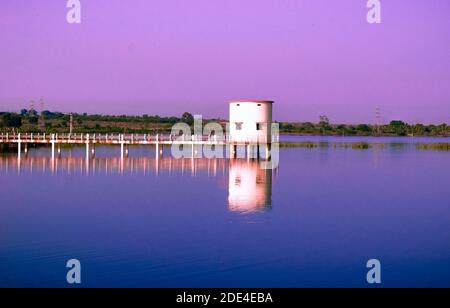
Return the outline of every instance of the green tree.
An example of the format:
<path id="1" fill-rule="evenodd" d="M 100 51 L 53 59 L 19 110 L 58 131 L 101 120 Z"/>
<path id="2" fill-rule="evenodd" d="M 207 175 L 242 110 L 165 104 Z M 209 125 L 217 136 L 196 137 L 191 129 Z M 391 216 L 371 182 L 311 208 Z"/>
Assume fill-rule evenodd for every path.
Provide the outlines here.
<path id="1" fill-rule="evenodd" d="M 192 114 L 188 112 L 187 112 L 183 113 L 183 114 L 181 118 L 181 122 L 183 122 L 189 125 L 192 125 L 194 122 L 194 118 Z"/>
<path id="2" fill-rule="evenodd" d="M 439 134 L 443 136 L 447 136 L 448 125 L 444 123 L 440 125 L 439 126 Z"/>
<path id="3" fill-rule="evenodd" d="M 392 132 L 399 136 L 405 136 L 407 133 L 407 124 L 402 121 L 396 120 L 392 121 L 391 121 L 389 125 Z"/>
<path id="4" fill-rule="evenodd" d="M 371 127 L 369 125 L 365 124 L 360 124 L 358 125 L 357 125 L 356 129 L 359 131 L 367 133 L 372 131 Z"/>
<path id="5" fill-rule="evenodd" d="M 424 135 L 426 131 L 426 129 L 424 125 L 419 123 L 415 125 L 414 124 L 413 131 L 415 135 Z"/>
<path id="6" fill-rule="evenodd" d="M 34 116 L 30 117 L 29 118 L 29 123 L 34 125 L 38 124 L 38 117 Z"/>
<path id="7" fill-rule="evenodd" d="M 21 116 L 15 113 L 6 113 L 2 115 L 2 121 L 4 126 L 12 128 L 18 128 L 22 126 L 22 120 Z"/>
<path id="8" fill-rule="evenodd" d="M 325 131 L 331 129 L 330 123 L 328 117 L 324 115 L 323 115 L 321 116 L 320 117 L 319 126 L 322 132 L 322 134 L 325 134 Z"/>

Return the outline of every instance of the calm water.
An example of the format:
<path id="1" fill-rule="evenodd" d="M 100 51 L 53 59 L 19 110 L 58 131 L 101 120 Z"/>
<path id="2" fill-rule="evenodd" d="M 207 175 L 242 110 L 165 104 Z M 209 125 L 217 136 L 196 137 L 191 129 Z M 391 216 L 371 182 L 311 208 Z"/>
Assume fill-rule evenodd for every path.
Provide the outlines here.
<path id="1" fill-rule="evenodd" d="M 154 148 L 130 148 L 130 157 L 122 162 L 119 158 L 119 149 L 115 147 L 98 147 L 95 159 L 86 161 L 84 148 L 63 149 L 62 157 L 52 162 L 49 149 L 32 149 L 27 157 L 18 161 L 14 154 L 0 156 L 0 287 L 23 286 L 67 286 L 65 262 L 74 257 L 82 262 L 82 286 L 165 287 L 317 287 L 366 286 L 366 261 L 377 257 L 382 263 L 382 286 L 427 286 L 450 287 L 450 152 L 416 150 L 409 138 L 407 142 L 389 141 L 388 146 L 363 150 L 334 147 L 307 149 L 282 149 L 279 168 L 273 171 L 261 171 L 256 161 L 189 159 L 154 158 Z M 328 142 L 342 142 L 340 138 L 326 138 Z"/>

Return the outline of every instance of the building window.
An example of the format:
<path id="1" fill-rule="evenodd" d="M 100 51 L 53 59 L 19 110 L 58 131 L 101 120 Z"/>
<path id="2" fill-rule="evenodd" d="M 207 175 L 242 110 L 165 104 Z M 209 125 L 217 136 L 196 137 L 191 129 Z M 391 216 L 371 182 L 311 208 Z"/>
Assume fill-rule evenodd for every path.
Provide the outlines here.
<path id="1" fill-rule="evenodd" d="M 256 123 L 256 130 L 260 131 L 261 129 L 262 131 L 262 123 Z"/>
<path id="2" fill-rule="evenodd" d="M 240 106 L 240 104 L 237 104 L 237 106 Z"/>
<path id="3" fill-rule="evenodd" d="M 257 106 L 261 106 L 261 104 L 257 104 Z"/>
<path id="4" fill-rule="evenodd" d="M 236 130 L 242 130 L 242 123 L 235 123 L 235 126 Z"/>

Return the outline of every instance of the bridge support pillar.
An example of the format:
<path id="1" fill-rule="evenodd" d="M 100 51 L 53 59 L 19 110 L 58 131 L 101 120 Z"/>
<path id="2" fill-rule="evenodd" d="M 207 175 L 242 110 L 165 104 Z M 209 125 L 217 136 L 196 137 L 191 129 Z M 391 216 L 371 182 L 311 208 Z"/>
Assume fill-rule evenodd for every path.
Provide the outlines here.
<path id="1" fill-rule="evenodd" d="M 20 160 L 21 156 L 21 136 L 22 135 L 18 134 L 18 157 Z"/>
<path id="2" fill-rule="evenodd" d="M 121 149 L 121 160 L 125 159 L 124 158 L 124 137 L 122 133 L 119 137 Z"/>
<path id="3" fill-rule="evenodd" d="M 272 159 L 271 158 L 271 144 L 266 144 L 266 155 L 265 159 L 268 160 Z"/>
<path id="4" fill-rule="evenodd" d="M 90 155 L 89 154 L 89 134 L 86 134 L 86 160 L 89 160 Z"/>
<path id="5" fill-rule="evenodd" d="M 159 134 L 156 134 L 156 143 L 155 145 L 156 149 L 155 156 L 157 160 L 159 157 L 160 150 L 159 145 Z"/>
<path id="6" fill-rule="evenodd" d="M 230 147 L 230 158 L 231 158 L 235 159 L 237 156 L 237 145 L 235 144 L 231 144 Z"/>
<path id="7" fill-rule="evenodd" d="M 52 160 L 56 159 L 55 158 L 55 135 L 53 134 L 51 135 L 51 139 L 52 155 Z"/>

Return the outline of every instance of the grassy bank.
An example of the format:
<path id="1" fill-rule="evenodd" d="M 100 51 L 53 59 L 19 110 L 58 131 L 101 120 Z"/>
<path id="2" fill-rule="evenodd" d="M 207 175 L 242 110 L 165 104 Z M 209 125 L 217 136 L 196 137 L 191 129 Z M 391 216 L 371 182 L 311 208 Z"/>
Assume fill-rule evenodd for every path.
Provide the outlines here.
<path id="1" fill-rule="evenodd" d="M 286 142 L 281 142 L 279 146 L 286 149 L 293 148 L 315 149 L 318 148 L 338 148 L 347 149 L 362 150 L 366 150 L 374 148 L 379 149 L 388 149 L 386 148 L 400 149 L 406 147 L 414 147 L 418 150 L 427 151 L 450 151 L 450 143 L 421 143 L 417 144 L 403 143 L 378 143 L 356 142 L 354 143 L 348 142 Z"/>
<path id="2" fill-rule="evenodd" d="M 308 149 L 323 148 L 342 148 L 349 149 L 347 148 L 365 150 L 373 147 L 373 145 L 365 142 L 349 143 L 338 143 L 320 142 L 314 143 L 316 142 L 281 142 L 279 146 L 281 148 L 304 148 Z M 379 145 L 381 144 L 377 144 L 377 146 Z"/>
<path id="3" fill-rule="evenodd" d="M 416 147 L 419 150 L 424 150 L 441 151 L 450 151 L 450 143 L 440 143 L 430 144 L 426 144 L 420 143 L 422 144 L 417 144 Z"/>

